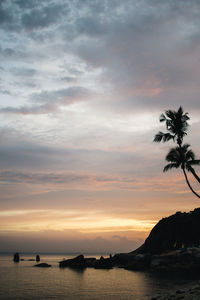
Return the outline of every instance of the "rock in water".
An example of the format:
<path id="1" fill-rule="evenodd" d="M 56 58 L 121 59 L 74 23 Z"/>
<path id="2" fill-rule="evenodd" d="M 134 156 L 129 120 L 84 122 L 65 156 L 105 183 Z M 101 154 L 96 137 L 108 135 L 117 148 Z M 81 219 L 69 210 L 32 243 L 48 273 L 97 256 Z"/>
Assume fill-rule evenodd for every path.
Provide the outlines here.
<path id="1" fill-rule="evenodd" d="M 113 268 L 113 264 L 111 259 L 109 258 L 102 258 L 101 256 L 100 260 L 97 260 L 95 264 L 95 269 L 111 269 Z"/>
<path id="2" fill-rule="evenodd" d="M 19 262 L 20 258 L 19 253 L 15 253 L 13 257 L 13 261 L 15 262 Z"/>
<path id="3" fill-rule="evenodd" d="M 41 263 L 36 265 L 33 267 L 37 267 L 46 268 L 50 267 L 52 266 L 46 263 Z"/>
<path id="4" fill-rule="evenodd" d="M 40 256 L 38 255 L 36 255 L 36 262 L 39 262 L 40 260 Z"/>
<path id="5" fill-rule="evenodd" d="M 85 268 L 87 267 L 86 262 L 86 261 L 83 255 L 80 255 L 72 259 L 69 259 L 59 262 L 59 267 L 63 268 L 67 267 L 76 268 Z"/>

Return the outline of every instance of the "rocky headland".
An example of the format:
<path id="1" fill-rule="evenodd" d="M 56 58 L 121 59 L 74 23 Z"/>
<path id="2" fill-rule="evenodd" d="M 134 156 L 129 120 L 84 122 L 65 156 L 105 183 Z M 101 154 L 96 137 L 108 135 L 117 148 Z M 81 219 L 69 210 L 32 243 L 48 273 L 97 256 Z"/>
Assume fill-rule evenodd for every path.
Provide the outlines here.
<path id="1" fill-rule="evenodd" d="M 188 213 L 184 212 L 178 212 L 175 214 L 168 217 L 164 218 L 157 223 L 152 230 L 142 246 L 135 250 L 129 253 L 122 253 L 106 258 L 101 257 L 100 259 L 92 258 L 86 258 L 82 255 L 75 258 L 62 261 L 59 264 L 60 267 L 83 268 L 92 267 L 98 269 L 109 269 L 115 267 L 121 267 L 130 270 L 140 271 L 141 270 L 147 270 L 151 272 L 157 272 L 178 274 L 190 276 L 200 276 L 200 208 L 198 208 Z"/>

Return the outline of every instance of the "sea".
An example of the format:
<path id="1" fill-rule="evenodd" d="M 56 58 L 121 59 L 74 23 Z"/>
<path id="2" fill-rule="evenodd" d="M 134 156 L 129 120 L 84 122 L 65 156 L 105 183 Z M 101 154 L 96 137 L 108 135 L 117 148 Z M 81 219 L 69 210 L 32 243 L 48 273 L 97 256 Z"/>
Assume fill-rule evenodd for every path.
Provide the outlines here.
<path id="1" fill-rule="evenodd" d="M 171 277 L 163 277 L 151 274 L 147 272 L 141 272 L 131 271 L 120 268 L 115 268 L 108 270 L 102 270 L 90 268 L 81 270 L 66 268 L 63 269 L 59 268 L 59 261 L 66 259 L 75 257 L 75 254 L 55 254 L 40 254 L 41 261 L 52 265 L 52 268 L 37 268 L 33 266 L 37 263 L 29 260 L 35 258 L 35 254 L 20 254 L 20 258 L 25 260 L 18 263 L 13 263 L 13 255 L 9 254 L 0 254 L 0 299 L 8 300 L 39 299 L 80 300 L 78 299 L 90 300 L 129 300 L 127 299 L 137 300 L 150 299 L 155 296 L 168 292 L 173 288 L 175 290 L 188 283 L 189 280 Z M 99 258 L 102 254 L 91 254 L 84 257 L 94 257 Z"/>

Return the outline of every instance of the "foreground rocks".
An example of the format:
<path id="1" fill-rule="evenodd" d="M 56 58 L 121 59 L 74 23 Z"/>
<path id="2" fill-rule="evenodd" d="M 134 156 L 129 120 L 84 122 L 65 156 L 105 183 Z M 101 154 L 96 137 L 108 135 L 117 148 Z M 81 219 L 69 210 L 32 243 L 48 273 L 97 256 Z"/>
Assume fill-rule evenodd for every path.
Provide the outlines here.
<path id="1" fill-rule="evenodd" d="M 189 287 L 174 291 L 172 291 L 166 294 L 158 295 L 155 296 L 150 299 L 152 300 L 170 300 L 168 299 L 176 300 L 180 299 L 191 300 L 196 300 L 200 299 L 200 286 L 199 284 L 197 285 L 192 285 Z"/>
<path id="2" fill-rule="evenodd" d="M 184 249 L 167 252 L 166 253 L 153 255 L 148 253 L 138 254 L 134 254 L 130 253 L 126 254 L 117 254 L 114 256 L 109 258 L 105 258 L 101 257 L 100 259 L 92 258 L 85 258 L 82 254 L 72 259 L 63 260 L 59 263 L 59 267 L 63 268 L 67 267 L 81 269 L 87 268 L 104 269 L 111 269 L 114 267 L 119 267 L 124 268 L 128 270 L 141 271 L 147 270 L 151 272 L 166 273 L 172 273 L 176 275 L 180 274 L 190 276 L 191 278 L 200 275 L 200 248 L 194 247 Z"/>
<path id="3" fill-rule="evenodd" d="M 151 272 L 169 273 L 185 275 L 193 277 L 200 275 L 200 248 L 196 247 L 190 247 L 190 248 L 178 250 L 171 251 L 160 254 L 153 255 L 148 253 L 138 254 L 118 254 L 113 257 L 113 265 L 117 266 L 122 267 L 129 270 L 140 271 L 147 270 Z"/>
<path id="4" fill-rule="evenodd" d="M 100 259 L 92 258 L 84 258 L 83 254 L 78 256 L 72 259 L 62 260 L 64 261 L 59 262 L 59 266 L 60 268 L 71 267 L 69 268 L 83 269 L 89 267 L 89 268 L 104 269 L 110 269 L 113 267 L 113 263 L 111 259 L 110 258 L 106 258 L 106 259 L 102 257 Z"/>

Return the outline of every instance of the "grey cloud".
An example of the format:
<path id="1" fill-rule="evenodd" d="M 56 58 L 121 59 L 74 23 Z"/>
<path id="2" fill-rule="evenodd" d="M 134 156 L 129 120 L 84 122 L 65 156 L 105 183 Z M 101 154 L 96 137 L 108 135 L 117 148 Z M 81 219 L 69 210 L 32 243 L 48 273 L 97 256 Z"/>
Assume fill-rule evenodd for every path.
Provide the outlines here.
<path id="1" fill-rule="evenodd" d="M 40 0 L 28 0 L 30 1 L 24 0 L 16 0 L 14 1 L 20 8 L 24 9 L 22 8 L 26 8 L 30 9 L 35 7 L 39 7 L 37 6 L 42 3 L 41 2 Z"/>
<path id="2" fill-rule="evenodd" d="M 74 77 L 69 77 L 65 76 L 67 77 L 61 77 L 60 80 L 63 81 L 71 83 L 72 82 L 76 82 L 77 79 Z"/>
<path id="3" fill-rule="evenodd" d="M 42 184 L 61 184 L 76 183 L 77 185 L 80 183 L 85 183 L 90 184 L 88 183 L 92 181 L 98 183 L 112 184 L 113 183 L 123 184 L 128 183 L 134 184 L 137 180 L 124 177 L 119 177 L 99 175 L 93 175 L 92 173 L 88 175 L 84 175 L 78 172 L 75 173 L 71 172 L 61 172 L 63 173 L 56 172 L 48 172 L 44 173 L 40 172 L 29 172 L 13 170 L 2 170 L 0 173 L 0 182 L 17 183 Z"/>
<path id="4" fill-rule="evenodd" d="M 40 93 L 36 93 L 31 95 L 30 101 L 35 105 L 26 105 L 19 107 L 5 107 L 0 109 L 0 113 L 21 114 L 47 114 L 52 113 L 59 110 L 60 106 L 64 106 L 69 105 L 76 102 L 86 100 L 92 95 L 91 91 L 83 87 L 71 87 L 64 89 L 53 91 L 44 91 Z M 28 76 L 32 76 L 34 74 L 34 70 L 21 70 L 16 72 L 23 77 L 27 73 Z"/>
<path id="5" fill-rule="evenodd" d="M 92 174 L 108 174 L 107 176 L 94 176 L 93 180 L 100 183 L 102 181 L 110 183 L 119 182 L 121 180 L 126 184 L 134 182 L 136 173 L 139 176 L 147 177 L 151 174 L 155 174 L 158 170 L 162 173 L 164 154 L 160 151 L 160 158 L 158 161 L 158 153 L 152 154 L 153 150 L 150 151 L 150 157 L 142 153 L 141 149 L 135 152 L 126 152 L 114 150 L 112 151 L 92 149 L 88 148 L 90 144 L 95 143 L 95 138 L 91 136 L 85 144 L 88 144 L 86 149 L 80 147 L 82 144 L 79 138 L 77 141 L 78 148 L 68 147 L 56 147 L 57 142 L 56 137 L 56 133 L 52 131 L 53 140 L 53 144 L 49 145 L 42 144 L 34 137 L 23 135 L 16 130 L 9 128 L 2 128 L 0 132 L 0 139 L 2 141 L 0 148 L 0 168 L 5 170 L 12 169 L 28 171 L 36 172 L 39 173 L 54 169 L 53 173 L 60 171 L 74 172 L 79 174 L 86 171 Z M 110 176 L 109 174 L 118 174 L 116 176 Z M 151 142 L 153 135 L 149 137 Z M 150 150 L 150 147 L 148 141 L 147 143 Z M 146 145 L 141 146 L 145 149 Z M 155 148 L 154 144 L 151 148 Z M 141 166 L 141 160 L 143 163 Z"/>
<path id="6" fill-rule="evenodd" d="M 32 9 L 30 12 L 25 13 L 22 17 L 22 24 L 26 29 L 30 29 L 30 30 L 34 29 L 43 28 L 55 23 L 57 19 L 59 19 L 64 13 L 66 16 L 67 10 L 66 11 L 67 6 L 65 5 L 60 5 L 52 4 L 50 5 L 45 7 Z"/>
<path id="7" fill-rule="evenodd" d="M 0 171 L 0 181 L 3 182 L 20 183 L 41 184 L 49 183 L 56 184 L 77 182 L 81 181 L 85 181 L 90 179 L 90 177 L 88 176 L 74 174 L 70 174 L 64 173 L 66 174 L 54 173 L 35 173 L 16 171 L 12 170 L 12 171 L 8 170 L 6 171 Z"/>
<path id="8" fill-rule="evenodd" d="M 90 95 L 91 91 L 86 88 L 79 86 L 74 86 L 63 89 L 52 91 L 44 91 L 40 93 L 34 94 L 32 95 L 31 100 L 34 102 L 42 103 L 55 102 L 65 104 L 69 104 L 69 103 L 78 101 L 85 98 Z"/>
<path id="9" fill-rule="evenodd" d="M 9 11 L 6 7 L 6 5 L 5 7 L 6 1 L 1 1 L 0 4 L 0 24 L 2 24 L 2 25 L 7 22 L 10 22 L 12 20 L 12 16 Z"/>
<path id="10" fill-rule="evenodd" d="M 17 251 L 22 253 L 27 252 L 49 252 L 50 248 L 52 252 L 63 253 L 82 253 L 108 253 L 125 252 L 131 251 L 137 248 L 141 244 L 143 240 L 130 240 L 126 238 L 118 239 L 108 239 L 100 237 L 101 236 L 91 239 L 86 238 L 82 239 L 81 238 L 73 239 L 64 237 L 65 233 L 64 231 L 62 232 L 53 231 L 45 232 L 46 231 L 38 233 L 33 232 L 25 233 L 27 232 L 17 233 L 12 233 L 5 235 L 6 234 L 0 236 L 1 240 L 1 251 L 9 252 L 9 251 L 13 252 Z M 60 237 L 62 233 L 64 235 Z"/>
<path id="11" fill-rule="evenodd" d="M 106 24 L 101 23 L 97 21 L 98 20 L 92 17 L 85 17 L 78 19 L 78 20 L 76 24 L 76 28 L 79 34 L 84 34 L 97 38 L 101 38 L 99 37 L 107 31 L 107 29 Z"/>
<path id="12" fill-rule="evenodd" d="M 71 74 L 76 75 L 81 75 L 84 73 L 82 71 L 78 70 L 78 69 L 73 67 L 69 67 L 68 70 Z"/>
<path id="13" fill-rule="evenodd" d="M 0 46 L 0 54 L 6 56 L 4 57 L 9 57 L 9 58 L 15 55 L 16 52 L 14 52 L 16 51 L 10 48 L 8 48 L 2 49 Z"/>
<path id="14" fill-rule="evenodd" d="M 11 95 L 10 91 L 6 90 L 1 90 L 0 88 L 0 93 L 6 95 Z"/>
<path id="15" fill-rule="evenodd" d="M 102 75 L 102 84 L 106 79 L 113 87 L 113 94 L 116 100 L 112 104 L 111 109 L 116 109 L 129 111 L 139 107 L 143 108 L 148 107 L 152 109 L 161 108 L 167 103 L 172 106 L 175 101 L 178 105 L 182 101 L 185 106 L 190 98 L 190 104 L 194 107 L 198 106 L 195 90 L 198 90 L 200 76 L 198 67 L 199 63 L 198 56 L 199 50 L 195 54 L 185 52 L 186 45 L 188 48 L 199 27 L 198 20 L 188 17 L 192 15 L 199 15 L 197 7 L 199 5 L 197 1 L 192 1 L 191 6 L 183 1 L 148 2 L 144 1 L 137 7 L 132 2 L 127 1 L 122 4 L 122 12 L 118 18 L 110 18 L 110 24 L 107 20 L 111 7 L 109 7 L 107 15 L 104 15 L 105 19 L 105 34 L 98 42 L 98 31 L 94 35 L 94 39 L 83 39 L 81 43 L 77 43 L 75 50 L 78 55 L 90 65 L 104 68 Z M 90 27 L 93 21 L 90 17 L 77 20 L 74 25 L 82 32 L 86 33 L 92 37 L 90 29 L 96 26 Z M 199 47 L 199 40 L 197 36 L 194 42 L 196 49 Z M 97 13 L 95 23 L 96 24 L 100 23 L 100 18 Z M 113 8 L 112 14 L 117 16 L 117 9 Z M 126 95 L 127 90 L 132 90 L 132 95 Z M 187 94 L 181 91 L 187 87 Z M 195 49 L 192 44 L 191 49 Z"/>
<path id="16" fill-rule="evenodd" d="M 22 68 L 13 68 L 9 71 L 12 73 L 17 76 L 28 77 L 34 77 L 32 76 L 36 75 L 37 71 L 35 69 L 31 68 L 23 67 L 25 68 L 20 67 Z"/>
<path id="17" fill-rule="evenodd" d="M 29 0 L 31 1 L 17 0 L 14 1 L 8 0 L 6 1 L 2 1 L 0 7 L 0 23 L 2 23 L 4 29 L 14 32 L 29 31 L 29 32 L 43 28 L 46 28 L 54 24 L 59 20 L 60 22 L 61 17 L 67 15 L 68 11 L 68 4 L 66 0 L 65 2 L 61 1 L 57 2 L 53 1 L 50 2 L 45 0 L 40 1 L 36 0 L 37 1 Z"/>
<path id="18" fill-rule="evenodd" d="M 26 115 L 31 114 L 35 115 L 44 114 L 48 114 L 57 111 L 58 109 L 57 105 L 55 105 L 51 103 L 47 103 L 47 104 L 35 106 L 30 106 L 14 107 L 8 107 L 2 108 L 0 109 L 0 113 L 2 113 L 7 114 L 5 113 L 12 114 L 19 114 Z"/>

